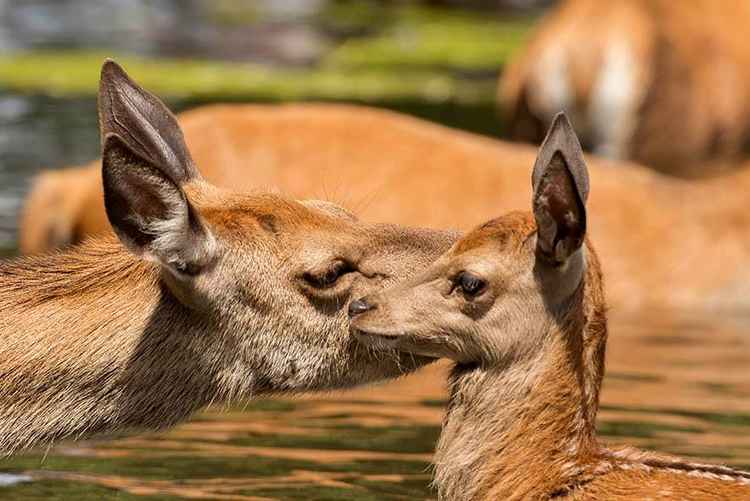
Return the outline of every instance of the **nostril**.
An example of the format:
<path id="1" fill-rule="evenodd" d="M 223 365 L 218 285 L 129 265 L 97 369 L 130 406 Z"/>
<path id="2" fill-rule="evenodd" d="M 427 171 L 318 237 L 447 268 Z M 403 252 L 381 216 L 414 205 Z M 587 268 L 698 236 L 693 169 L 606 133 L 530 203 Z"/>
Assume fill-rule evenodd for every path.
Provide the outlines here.
<path id="1" fill-rule="evenodd" d="M 352 317 L 370 310 L 375 309 L 375 306 L 369 303 L 364 299 L 359 299 L 351 302 L 348 308 L 348 313 L 350 317 Z"/>

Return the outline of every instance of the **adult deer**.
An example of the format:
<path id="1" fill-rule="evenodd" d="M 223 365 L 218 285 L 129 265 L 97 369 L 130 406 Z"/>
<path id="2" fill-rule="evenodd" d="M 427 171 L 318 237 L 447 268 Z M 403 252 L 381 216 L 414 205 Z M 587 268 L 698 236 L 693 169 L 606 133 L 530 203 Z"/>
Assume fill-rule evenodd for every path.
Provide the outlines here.
<path id="1" fill-rule="evenodd" d="M 344 210 L 327 202 L 299 201 L 268 193 L 242 194 L 216 188 L 203 180 L 173 116 L 157 98 L 140 88 L 112 61 L 103 66 L 99 99 L 104 197 L 107 216 L 118 238 L 98 237 L 66 251 L 0 263 L 0 451 L 6 453 L 41 442 L 132 429 L 156 429 L 174 424 L 210 402 L 225 402 L 260 394 L 342 387 L 403 374 L 427 362 L 426 358 L 396 353 L 373 353 L 351 340 L 346 310 L 350 296 L 368 292 L 427 265 L 453 242 L 456 234 L 363 223 Z"/>
<path id="2" fill-rule="evenodd" d="M 450 399 L 435 459 L 439 498 L 449 500 L 546 499 L 599 500 L 682 499 L 750 499 L 750 474 L 721 466 L 689 463 L 674 458 L 627 449 L 609 450 L 596 440 L 595 423 L 603 374 L 607 333 L 606 310 L 599 260 L 586 236 L 589 179 L 577 139 L 564 115 L 557 116 L 543 144 L 533 170 L 533 213 L 514 212 L 493 220 L 468 233 L 426 271 L 395 287 L 352 302 L 349 307 L 354 334 L 369 347 L 451 359 L 456 363 L 450 377 Z"/>
<path id="3" fill-rule="evenodd" d="M 506 69 L 501 77 L 499 97 L 514 137 L 536 143 L 540 141 L 555 112 L 566 110 L 584 143 L 594 151 L 612 158 L 633 160 L 679 176 L 700 176 L 739 166 L 738 160 L 748 157 L 747 139 L 750 134 L 750 42 L 741 30 L 733 27 L 750 23 L 750 4 L 744 0 L 675 2 L 668 0 L 565 0 L 556 7 L 541 24 L 526 47 Z"/>
<path id="4" fill-rule="evenodd" d="M 468 230 L 477 219 L 494 217 L 498 210 L 522 209 L 526 204 L 527 166 L 534 161 L 535 149 L 461 132 L 388 111 L 345 105 L 310 104 L 278 106 L 239 105 L 206 107 L 181 115 L 191 152 L 211 183 L 236 188 L 271 185 L 298 196 L 325 196 L 346 201 L 364 219 L 410 225 Z M 590 174 L 597 189 L 592 193 L 590 226 L 604 260 L 609 302 L 619 309 L 679 307 L 692 310 L 743 309 L 750 305 L 748 290 L 750 255 L 750 214 L 747 209 L 747 194 L 750 190 L 750 168 L 713 179 L 688 182 L 668 177 L 638 166 L 590 159 Z M 31 202 L 22 226 L 24 234 L 45 221 L 68 222 L 76 237 L 108 228 L 102 200 L 99 163 L 70 175 L 64 184 L 49 178 L 50 184 L 59 186 L 57 201 L 38 211 Z M 37 231 L 38 235 L 55 235 L 55 231 Z"/>

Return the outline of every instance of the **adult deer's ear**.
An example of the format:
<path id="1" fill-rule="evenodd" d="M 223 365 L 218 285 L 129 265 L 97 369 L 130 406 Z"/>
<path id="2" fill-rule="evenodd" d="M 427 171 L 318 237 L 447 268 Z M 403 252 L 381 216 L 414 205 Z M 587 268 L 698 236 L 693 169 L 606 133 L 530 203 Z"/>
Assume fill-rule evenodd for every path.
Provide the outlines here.
<path id="1" fill-rule="evenodd" d="M 562 265 L 582 246 L 586 231 L 586 204 L 589 188 L 589 179 L 580 144 L 566 116 L 562 112 L 555 117 L 546 137 L 541 146 L 532 174 L 533 195 L 532 206 L 538 229 L 536 250 L 538 256 L 554 265 Z"/>
<path id="2" fill-rule="evenodd" d="M 185 183 L 198 179 L 200 175 L 189 153 L 182 133 L 175 118 L 161 101 L 134 83 L 116 63 L 107 60 L 102 68 L 99 96 L 99 113 L 102 142 L 102 162 L 105 205 L 109 221 L 120 240 L 135 254 L 158 262 L 177 274 L 196 274 L 213 259 L 214 252 L 214 239 L 191 204 L 182 188 Z"/>

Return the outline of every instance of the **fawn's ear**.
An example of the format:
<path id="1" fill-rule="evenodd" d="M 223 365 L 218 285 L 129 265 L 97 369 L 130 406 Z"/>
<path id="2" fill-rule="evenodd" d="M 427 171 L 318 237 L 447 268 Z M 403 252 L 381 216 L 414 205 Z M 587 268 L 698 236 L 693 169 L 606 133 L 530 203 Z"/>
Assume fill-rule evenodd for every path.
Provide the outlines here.
<path id="1" fill-rule="evenodd" d="M 213 259 L 215 241 L 188 199 L 181 185 L 200 177 L 189 153 L 181 131 L 174 117 L 161 101 L 135 84 L 116 63 L 107 60 L 102 69 L 99 97 L 99 112 L 102 141 L 102 168 L 106 212 L 113 229 L 123 243 L 135 254 L 160 263 L 176 274 L 196 274 Z"/>
<path id="2" fill-rule="evenodd" d="M 563 264 L 582 246 L 586 231 L 586 204 L 589 188 L 589 179 L 580 144 L 567 117 L 560 112 L 554 119 L 545 139 L 542 144 L 535 164 L 532 177 L 533 193 L 532 207 L 538 230 L 537 237 L 537 255 L 555 265 Z"/>

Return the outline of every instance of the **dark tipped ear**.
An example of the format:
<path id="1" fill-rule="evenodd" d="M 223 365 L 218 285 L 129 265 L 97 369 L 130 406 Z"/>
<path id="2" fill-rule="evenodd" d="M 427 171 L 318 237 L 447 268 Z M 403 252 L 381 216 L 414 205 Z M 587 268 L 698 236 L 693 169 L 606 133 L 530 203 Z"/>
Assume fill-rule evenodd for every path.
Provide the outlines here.
<path id="1" fill-rule="evenodd" d="M 556 265 L 564 263 L 583 243 L 586 231 L 586 204 L 589 188 L 589 179 L 580 144 L 566 116 L 561 112 L 555 118 L 540 149 L 534 168 L 532 177 L 533 191 L 533 210 L 538 229 L 537 248 L 538 255 Z"/>
<path id="2" fill-rule="evenodd" d="M 148 161 L 161 170 L 175 183 L 182 184 L 200 176 L 185 143 L 183 134 L 174 116 L 160 100 L 132 81 L 122 68 L 113 61 L 107 60 L 102 67 L 98 100 L 99 117 L 102 146 L 106 146 L 106 140 L 109 135 L 116 135 L 136 155 Z"/>
<path id="3" fill-rule="evenodd" d="M 103 66 L 99 106 L 102 141 L 102 168 L 105 206 L 110 223 L 121 241 L 135 254 L 160 263 L 176 274 L 195 274 L 211 261 L 214 255 L 214 239 L 190 203 L 181 186 L 198 175 L 183 140 L 181 132 L 174 118 L 160 101 L 133 83 L 116 63 L 109 61 Z"/>

